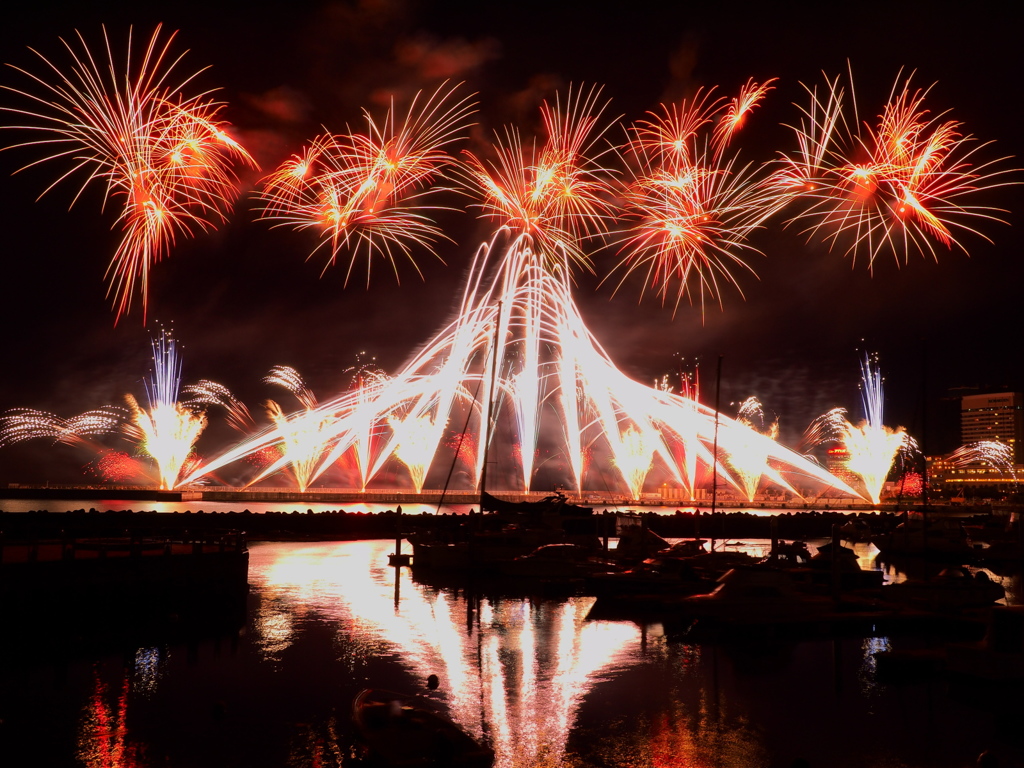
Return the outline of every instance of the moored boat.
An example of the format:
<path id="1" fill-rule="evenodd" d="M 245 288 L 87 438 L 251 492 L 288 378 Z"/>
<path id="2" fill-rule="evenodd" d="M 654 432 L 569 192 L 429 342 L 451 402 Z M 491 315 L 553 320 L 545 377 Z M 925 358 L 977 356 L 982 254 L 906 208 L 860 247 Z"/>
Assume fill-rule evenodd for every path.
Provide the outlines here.
<path id="1" fill-rule="evenodd" d="M 531 579 L 552 580 L 584 579 L 597 573 L 608 573 L 614 570 L 611 564 L 604 560 L 593 556 L 593 550 L 576 544 L 568 543 L 545 544 L 529 553 L 517 557 L 500 565 L 498 570 L 502 576 Z"/>
<path id="2" fill-rule="evenodd" d="M 973 574 L 964 567 L 951 567 L 943 569 L 938 575 L 928 579 L 910 579 L 886 586 L 882 591 L 883 599 L 932 610 L 945 611 L 990 606 L 1005 597 L 1005 590 L 1003 586 L 991 580 L 985 572 L 980 570 Z"/>
<path id="3" fill-rule="evenodd" d="M 976 554 L 970 537 L 959 519 L 931 514 L 914 513 L 906 517 L 904 521 L 890 531 L 876 535 L 872 538 L 872 542 L 884 556 L 905 555 L 921 557 L 952 558 L 968 558 Z"/>
<path id="4" fill-rule="evenodd" d="M 805 620 L 834 610 L 836 604 L 831 600 L 801 592 L 792 576 L 781 570 L 765 565 L 732 568 L 718 579 L 718 586 L 710 593 L 693 595 L 676 601 L 671 604 L 676 616 L 688 620 L 699 619 L 738 624 L 759 624 Z"/>

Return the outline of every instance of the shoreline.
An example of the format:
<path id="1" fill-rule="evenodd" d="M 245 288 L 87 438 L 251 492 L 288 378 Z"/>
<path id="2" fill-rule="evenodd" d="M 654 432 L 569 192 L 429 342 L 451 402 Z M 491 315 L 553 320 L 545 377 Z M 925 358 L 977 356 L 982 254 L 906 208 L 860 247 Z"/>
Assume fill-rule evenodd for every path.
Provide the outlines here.
<path id="1" fill-rule="evenodd" d="M 475 526 L 475 521 L 491 515 L 443 513 L 398 513 L 394 509 L 375 512 L 342 509 L 322 511 L 208 511 L 100 510 L 93 508 L 53 512 L 45 510 L 22 512 L 0 511 L 0 541 L 78 538 L 131 537 L 153 538 L 239 532 L 250 541 L 318 541 L 404 538 L 417 531 L 452 533 Z M 787 510 L 771 516 L 748 510 L 703 512 L 677 510 L 670 513 L 634 510 L 629 513 L 645 527 L 663 538 L 761 538 L 802 539 L 831 537 L 835 528 L 853 520 L 868 521 L 874 532 L 889 530 L 904 520 L 906 512 L 822 510 Z M 982 526 L 992 515 L 964 513 L 958 515 L 964 524 Z M 619 512 L 594 512 L 594 517 L 607 520 L 598 530 L 613 530 Z"/>
<path id="2" fill-rule="evenodd" d="M 162 490 L 154 487 L 130 486 L 26 486 L 12 484 L 0 490 L 0 511 L 5 500 L 76 501 L 84 500 L 154 502 L 162 503 L 217 504 L 273 503 L 302 505 L 315 504 L 373 505 L 404 504 L 425 506 L 470 507 L 479 505 L 480 492 L 456 491 L 452 492 L 391 490 L 362 490 L 338 488 L 318 488 L 302 492 L 284 488 L 244 489 L 196 489 Z M 730 510 L 878 512 L 900 512 L 924 507 L 920 500 L 887 501 L 875 505 L 862 500 L 818 497 L 815 501 L 766 499 L 745 500 L 720 498 L 715 501 L 715 509 Z M 712 506 L 709 498 L 688 499 L 653 496 L 632 500 L 620 494 L 604 494 L 586 492 L 582 494 L 565 494 L 569 503 L 601 509 L 638 510 L 707 510 Z M 974 513 L 985 510 L 1008 513 L 1021 510 L 1023 505 L 982 503 L 977 505 L 956 504 L 947 500 L 930 499 L 927 507 Z M 491 494 L 509 502 L 539 501 L 556 491 L 496 491 Z"/>

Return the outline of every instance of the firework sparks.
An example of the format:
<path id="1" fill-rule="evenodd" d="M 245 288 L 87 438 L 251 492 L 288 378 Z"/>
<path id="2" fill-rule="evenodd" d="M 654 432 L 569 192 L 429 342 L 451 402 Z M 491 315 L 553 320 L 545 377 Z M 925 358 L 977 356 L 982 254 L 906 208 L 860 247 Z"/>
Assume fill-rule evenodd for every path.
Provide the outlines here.
<path id="1" fill-rule="evenodd" d="M 313 410 L 301 411 L 295 414 L 286 414 L 275 401 L 269 400 L 266 404 L 267 413 L 275 425 L 280 439 L 279 445 L 280 457 L 262 472 L 257 480 L 278 470 L 285 464 L 291 467 L 298 489 L 305 492 L 314 478 L 324 453 L 329 449 L 332 423 L 331 419 Z"/>
<path id="2" fill-rule="evenodd" d="M 806 439 L 811 444 L 832 442 L 843 444 L 849 455 L 847 468 L 861 479 L 867 496 L 872 503 L 879 504 L 882 488 L 895 460 L 900 453 L 914 451 L 917 445 L 901 426 L 894 429 L 884 425 L 883 416 L 884 404 L 881 374 L 875 358 L 866 354 L 861 363 L 862 378 L 861 393 L 865 419 L 858 427 L 848 421 L 845 408 L 836 408 L 816 419 L 808 429 Z"/>
<path id="3" fill-rule="evenodd" d="M 275 366 L 264 379 L 265 383 L 282 386 L 292 393 L 303 407 L 301 411 L 287 415 L 278 403 L 272 400 L 266 402 L 267 413 L 277 430 L 279 456 L 273 463 L 268 465 L 254 482 L 280 469 L 286 465 L 290 467 L 300 491 L 305 491 L 318 473 L 323 456 L 330 448 L 332 421 L 330 415 L 317 412 L 317 399 L 298 372 L 290 366 Z"/>
<path id="4" fill-rule="evenodd" d="M 144 474 L 144 469 L 137 459 L 121 451 L 109 450 L 86 466 L 85 471 L 107 482 L 121 483 L 138 478 Z"/>
<path id="5" fill-rule="evenodd" d="M 115 430 L 124 418 L 124 410 L 109 406 L 99 409 L 91 410 L 68 419 L 62 418 L 54 414 L 34 409 L 24 408 L 13 409 L 0 419 L 0 446 L 15 444 L 25 440 L 42 438 L 71 446 L 84 444 L 86 437 L 109 434 Z"/>
<path id="6" fill-rule="evenodd" d="M 615 462 L 627 483 L 631 499 L 639 499 L 647 476 L 651 470 L 656 446 L 646 439 L 644 433 L 630 425 L 620 437 L 621 449 L 616 453 Z"/>
<path id="7" fill-rule="evenodd" d="M 388 424 L 395 435 L 393 452 L 396 458 L 408 468 L 413 482 L 413 486 L 417 493 L 421 492 L 426 476 L 426 472 L 432 462 L 437 446 L 437 426 L 429 413 L 417 416 L 409 416 L 403 419 L 394 415 L 388 416 Z"/>
<path id="8" fill-rule="evenodd" d="M 238 431 L 245 433 L 251 432 L 255 427 L 255 423 L 247 406 L 235 398 L 228 388 L 219 383 L 208 380 L 202 380 L 194 384 L 182 387 L 182 393 L 189 398 L 182 403 L 187 407 L 195 409 L 216 406 L 223 408 L 226 412 L 229 425 Z"/>
<path id="9" fill-rule="evenodd" d="M 586 327 L 572 299 L 563 270 L 556 277 L 544 267 L 550 262 L 519 237 L 503 252 L 493 243 L 478 251 L 457 318 L 394 377 L 377 379 L 371 387 L 351 389 L 308 412 L 331 426 L 316 432 L 317 466 L 309 475 L 309 483 L 371 435 L 374 450 L 367 452 L 366 482 L 371 482 L 392 458 L 407 466 L 413 486 L 419 489 L 449 437 L 452 424 L 466 425 L 476 450 L 475 480 L 480 481 L 486 435 L 494 445 L 517 445 L 521 450 L 505 452 L 519 465 L 508 485 L 528 490 L 533 482 L 540 435 L 563 438 L 556 452 L 545 449 L 544 455 L 558 455 L 568 472 L 565 485 L 581 491 L 599 479 L 585 477 L 588 456 L 607 455 L 629 493 L 638 496 L 654 471 L 682 485 L 714 464 L 711 448 L 716 414 L 694 399 L 639 384 L 616 369 Z M 817 466 L 765 437 L 765 479 L 792 490 L 796 479 L 856 494 Z M 247 441 L 208 463 L 200 472 L 208 472 L 280 442 L 286 430 L 282 426 Z M 743 481 L 719 461 L 724 479 L 742 493 Z M 486 395 L 493 356 L 496 360 L 493 403 Z M 729 430 L 723 430 L 722 450 L 734 450 Z M 490 429 L 515 424 L 513 430 Z"/>
<path id="10" fill-rule="evenodd" d="M 634 126 L 623 154 L 632 175 L 624 193 L 624 218 L 633 224 L 616 237 L 624 257 L 614 271 L 623 271 L 619 286 L 634 272 L 645 272 L 644 290 L 649 286 L 666 302 L 675 285 L 675 309 L 687 297 L 693 303 L 695 296 L 703 310 L 706 299 L 720 302 L 724 284 L 740 289 L 733 270 L 753 271 L 745 257 L 758 251 L 747 243 L 747 236 L 778 209 L 778 194 L 763 178 L 758 168 L 739 164 L 735 156 L 727 157 L 723 153 L 745 116 L 770 87 L 749 82 L 736 100 L 713 99 L 711 92 L 698 92 L 690 101 L 663 107 L 663 113 L 650 113 L 650 118 Z M 719 123 L 712 136 L 707 134 L 715 120 Z"/>
<path id="11" fill-rule="evenodd" d="M 1002 211 L 972 202 L 984 191 L 1014 182 L 1005 176 L 1012 171 L 999 166 L 1004 159 L 980 161 L 975 158 L 987 145 L 962 132 L 962 124 L 945 118 L 947 113 L 932 115 L 924 104 L 929 89 L 913 89 L 910 77 L 896 83 L 874 126 L 859 121 L 850 86 L 849 108 L 846 91 L 838 77 L 827 81 L 823 91 L 805 86 L 810 99 L 798 125 L 793 126 L 799 150 L 782 156 L 783 167 L 774 182 L 786 198 L 800 202 L 801 209 L 790 221 L 805 224 L 807 235 L 822 235 L 832 248 L 845 248 L 845 255 L 865 258 L 871 271 L 878 256 L 891 252 L 899 264 L 915 252 L 937 258 L 938 248 L 967 250 L 960 239 L 966 233 L 989 239 L 975 227 L 980 220 L 1001 221 Z"/>
<path id="12" fill-rule="evenodd" d="M 152 342 L 153 358 L 153 373 L 145 382 L 148 407 L 144 409 L 131 394 L 125 396 L 132 419 L 123 425 L 124 432 L 139 445 L 140 450 L 156 462 L 161 489 L 170 489 L 178 486 L 180 477 L 187 472 L 195 443 L 207 424 L 205 412 L 195 410 L 178 401 L 181 376 L 181 361 L 177 353 L 176 342 L 169 334 L 163 333 Z"/>
<path id="13" fill-rule="evenodd" d="M 116 59 L 105 27 L 103 33 L 107 61 L 95 58 L 79 32 L 76 43 L 61 40 L 72 62 L 66 72 L 37 52 L 54 77 L 54 83 L 15 67 L 33 81 L 42 95 L 5 87 L 31 102 L 24 108 L 1 107 L 23 123 L 4 126 L 32 132 L 33 137 L 13 146 L 47 149 L 48 155 L 26 165 L 25 169 L 52 160 L 72 163 L 42 194 L 72 177 L 82 178 L 72 203 L 93 183 L 104 187 L 105 200 L 115 199 L 122 205 L 118 220 L 123 237 L 107 268 L 108 294 L 113 300 L 117 318 L 129 311 L 136 292 L 140 293 L 145 315 L 151 267 L 167 254 L 176 237 L 211 228 L 224 219 L 237 190 L 234 166 L 240 162 L 255 166 L 246 151 L 228 135 L 228 126 L 217 119 L 222 105 L 209 99 L 207 93 L 188 97 L 183 92 L 195 75 L 172 81 L 181 58 L 170 53 L 175 34 L 163 38 L 158 25 L 140 56 L 135 53 L 130 32 L 124 66 Z"/>
<path id="14" fill-rule="evenodd" d="M 475 484 L 481 485 L 487 444 L 512 446 L 504 458 L 518 465 L 504 480 L 509 486 L 530 490 L 541 454 L 569 472 L 564 485 L 581 491 L 588 486 L 588 457 L 607 456 L 629 493 L 639 497 L 651 474 L 692 487 L 701 468 L 717 466 L 727 482 L 743 493 L 744 481 L 711 455 L 715 415 L 691 393 L 683 396 L 638 384 L 616 368 L 586 327 L 571 296 L 569 263 L 579 238 L 603 226 L 603 170 L 587 155 L 597 137 L 597 93 L 569 98 L 566 110 L 546 107 L 542 110 L 549 136 L 542 148 L 526 153 L 518 143 L 498 150 L 502 159 L 496 166 L 471 158 L 475 176 L 485 195 L 484 211 L 496 220 L 500 231 L 477 251 L 455 319 L 392 378 L 380 377 L 324 403 L 305 402 L 315 451 L 304 484 L 309 484 L 351 451 L 356 454 L 364 489 L 393 458 L 408 467 L 413 487 L 420 490 L 453 424 L 463 425 L 475 446 Z M 793 491 L 789 478 L 856 493 L 815 465 L 764 436 L 763 473 L 767 480 Z M 292 427 L 283 422 L 212 460 L 199 472 L 208 472 L 281 442 Z M 287 375 L 277 376 L 301 401 L 304 388 Z M 722 448 L 738 450 L 726 429 Z M 292 179 L 307 163 L 295 163 Z M 541 446 L 542 437 L 562 443 Z M 506 240 L 502 230 L 511 230 L 515 236 Z"/>
<path id="15" fill-rule="evenodd" d="M 599 103 L 600 89 L 581 89 L 569 96 L 564 106 L 557 100 L 553 106 L 544 101 L 541 110 L 547 140 L 539 147 L 536 143 L 524 144 L 516 128 L 506 127 L 504 136 L 497 136 L 493 149 L 494 160 L 481 159 L 467 151 L 471 178 L 482 192 L 483 200 L 480 206 L 485 217 L 517 235 L 527 237 L 532 245 L 550 256 L 589 265 L 590 259 L 579 246 L 582 238 L 605 231 L 611 212 L 607 199 L 611 191 L 610 171 L 600 164 L 602 154 L 594 148 L 607 129 L 599 126 L 605 105 Z"/>
<path id="16" fill-rule="evenodd" d="M 329 252 L 325 267 L 334 264 L 342 250 L 350 252 L 346 284 L 360 257 L 365 253 L 368 283 L 374 255 L 384 257 L 398 277 L 397 256 L 405 257 L 415 266 L 411 247 L 420 246 L 433 254 L 433 243 L 444 234 L 422 211 L 431 209 L 427 197 L 450 188 L 434 184 L 448 177 L 455 162 L 445 149 L 460 138 L 466 129 L 475 105 L 467 98 L 455 100 L 455 88 L 442 87 L 425 99 L 418 94 L 402 120 L 396 116 L 394 105 L 379 123 L 366 111 L 367 132 L 319 136 L 300 154 L 292 157 L 265 179 L 257 199 L 262 219 L 295 229 L 316 229 L 320 234 L 320 242 L 314 252 L 325 247 Z"/>
<path id="17" fill-rule="evenodd" d="M 392 461 L 406 465 L 414 488 L 420 491 L 454 424 L 463 425 L 476 449 L 470 459 L 479 486 L 486 449 L 501 444 L 517 467 L 506 475 L 508 485 L 530 490 L 541 457 L 566 470 L 566 485 L 580 491 L 597 481 L 587 477 L 588 456 L 606 457 L 630 495 L 639 496 L 654 477 L 694 489 L 699 473 L 716 470 L 740 493 L 751 499 L 764 481 L 798 494 L 799 481 L 855 493 L 811 462 L 783 448 L 748 417 L 725 421 L 716 459 L 710 437 L 723 420 L 697 401 L 696 394 L 640 385 L 620 372 L 588 331 L 571 296 L 571 266 L 588 263 L 582 244 L 604 234 L 612 217 L 633 223 L 616 235 L 625 274 L 647 270 L 646 285 L 666 299 L 721 299 L 723 286 L 738 284 L 733 271 L 749 269 L 747 236 L 783 204 L 803 200 L 810 208 L 797 216 L 827 235 L 834 225 L 851 232 L 874 260 L 880 242 L 897 245 L 896 229 L 874 231 L 884 195 L 905 207 L 895 219 L 914 230 L 903 238 L 912 244 L 925 239 L 950 246 L 969 209 L 957 209 L 951 223 L 942 206 L 979 186 L 995 186 L 969 167 L 959 124 L 926 117 L 922 92 L 906 89 L 893 98 L 874 128 L 850 130 L 837 80 L 806 111 L 797 133 L 799 149 L 775 176 L 740 162 L 730 148 L 738 130 L 772 85 L 748 82 L 733 101 L 702 93 L 634 125 L 621 155 L 631 170 L 614 209 L 613 173 L 602 166 L 599 90 L 580 91 L 541 109 L 547 139 L 531 146 L 509 127 L 488 159 L 469 154 L 468 177 L 483 192 L 480 207 L 500 232 L 477 250 L 456 318 L 394 377 L 360 377 L 360 385 L 320 404 L 292 368 L 275 368 L 266 381 L 287 388 L 303 407 L 296 415 L 268 403 L 273 425 L 196 470 L 160 471 L 165 485 L 193 480 L 230 462 L 279 450 L 256 480 L 290 465 L 302 490 L 341 460 L 357 466 L 363 489 Z M 360 255 L 409 256 L 416 242 L 428 247 L 441 231 L 425 214 L 427 197 L 458 173 L 448 149 L 466 127 L 472 105 L 442 88 L 398 117 L 393 108 L 379 124 L 367 115 L 367 132 L 322 136 L 268 177 L 260 194 L 263 217 L 276 224 L 318 228 L 331 264 L 347 249 L 350 275 Z M 904 432 L 882 426 L 880 377 L 866 358 L 864 372 L 865 425 L 852 427 L 840 408 L 821 418 L 816 431 L 846 445 L 868 496 L 875 502 L 895 455 L 912 444 Z M 189 392 L 193 408 L 217 403 L 242 425 L 248 412 L 217 384 L 202 382 Z M 184 177 L 199 175 L 190 158 L 202 151 L 187 143 L 167 156 Z M 143 410 L 130 400 L 137 422 Z"/>
<path id="18" fill-rule="evenodd" d="M 728 442 L 730 447 L 727 460 L 740 481 L 748 501 L 753 501 L 763 477 L 772 471 L 767 461 L 772 452 L 772 445 L 778 437 L 779 428 L 777 419 L 767 423 L 761 402 L 755 397 L 750 397 L 741 404 L 735 421 L 731 427 L 735 432 L 733 439 Z"/>
<path id="19" fill-rule="evenodd" d="M 961 446 L 948 457 L 948 461 L 954 466 L 987 465 L 1008 476 L 1016 478 L 1013 449 L 1009 444 L 998 441 L 979 441 Z"/>

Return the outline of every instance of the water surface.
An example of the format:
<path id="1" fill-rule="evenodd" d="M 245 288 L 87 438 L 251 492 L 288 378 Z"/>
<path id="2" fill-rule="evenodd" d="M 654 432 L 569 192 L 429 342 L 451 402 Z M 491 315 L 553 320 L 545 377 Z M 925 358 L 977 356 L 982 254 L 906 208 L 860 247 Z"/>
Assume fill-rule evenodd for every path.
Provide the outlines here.
<path id="1" fill-rule="evenodd" d="M 467 730 L 493 745 L 500 768 L 601 767 L 788 768 L 796 757 L 805 757 L 813 768 L 967 768 L 983 749 L 998 750 L 1005 766 L 1021 766 L 1020 695 L 956 687 L 939 674 L 895 683 L 880 678 L 872 654 L 901 641 L 890 637 L 786 638 L 765 632 L 729 644 L 697 645 L 661 625 L 587 620 L 593 598 L 521 594 L 513 597 L 423 583 L 403 568 L 397 583 L 387 560 L 393 541 L 264 543 L 251 546 L 249 611 L 242 627 L 147 639 L 67 652 L 3 654 L 0 671 L 0 764 L 16 766 L 309 768 L 350 764 L 354 740 L 348 712 L 353 695 L 367 685 L 428 694 Z M 440 676 L 440 688 L 429 692 L 424 683 L 430 673 Z M 5 625 L 5 635 L 30 631 Z"/>

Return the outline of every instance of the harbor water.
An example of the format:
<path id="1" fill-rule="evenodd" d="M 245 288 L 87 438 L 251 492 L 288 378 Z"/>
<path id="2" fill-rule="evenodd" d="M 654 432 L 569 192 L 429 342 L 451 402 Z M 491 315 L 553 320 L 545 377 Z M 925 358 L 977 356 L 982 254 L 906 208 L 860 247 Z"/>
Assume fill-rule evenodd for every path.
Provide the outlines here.
<path id="1" fill-rule="evenodd" d="M 728 643 L 696 643 L 662 623 L 588 620 L 593 597 L 544 594 L 509 594 L 431 582 L 407 569 L 388 566 L 393 540 L 342 542 L 272 542 L 251 544 L 247 607 L 237 624 L 169 628 L 161 634 L 89 643 L 78 627 L 65 627 L 66 635 L 17 644 L 11 639 L 34 631 L 4 622 L 5 651 L 0 658 L 0 764 L 14 766 L 87 766 L 91 768 L 308 768 L 354 764 L 355 736 L 350 720 L 351 699 L 365 686 L 427 695 L 467 731 L 491 744 L 500 768 L 609 767 L 789 768 L 800 757 L 816 768 L 967 768 L 984 749 L 998 754 L 1003 768 L 1022 765 L 1024 697 L 1017 689 L 966 686 L 940 674 L 888 679 L 878 671 L 875 654 L 900 640 L 880 634 L 796 637 L 761 631 Z M 432 673 L 441 681 L 435 691 L 425 685 Z"/>

